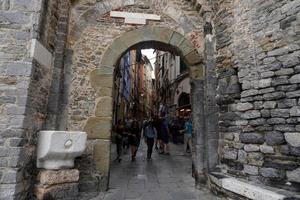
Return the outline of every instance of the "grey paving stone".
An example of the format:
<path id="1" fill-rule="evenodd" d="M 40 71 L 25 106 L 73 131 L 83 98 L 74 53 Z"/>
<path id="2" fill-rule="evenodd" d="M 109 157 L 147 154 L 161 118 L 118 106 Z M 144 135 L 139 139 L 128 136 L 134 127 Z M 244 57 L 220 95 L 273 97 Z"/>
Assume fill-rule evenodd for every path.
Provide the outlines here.
<path id="1" fill-rule="evenodd" d="M 171 155 L 169 156 L 158 154 L 155 150 L 153 153 L 153 157 L 151 161 L 146 161 L 146 148 L 145 144 L 142 144 L 139 150 L 136 162 L 130 162 L 130 153 L 125 153 L 121 163 L 112 161 L 111 166 L 110 189 L 106 192 L 99 194 L 100 195 L 92 200 L 186 200 L 215 200 L 217 198 L 204 188 L 200 190 L 195 188 L 195 181 L 191 175 L 192 169 L 192 163 L 191 156 L 184 154 L 182 145 L 171 145 Z"/>

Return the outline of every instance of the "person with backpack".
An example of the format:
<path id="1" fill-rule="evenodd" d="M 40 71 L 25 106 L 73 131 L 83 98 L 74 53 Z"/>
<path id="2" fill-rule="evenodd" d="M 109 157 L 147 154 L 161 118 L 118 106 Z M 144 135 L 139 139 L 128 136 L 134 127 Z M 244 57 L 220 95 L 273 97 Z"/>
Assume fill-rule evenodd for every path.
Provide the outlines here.
<path id="1" fill-rule="evenodd" d="M 150 121 L 146 122 L 143 127 L 143 134 L 145 141 L 145 142 L 147 145 L 147 160 L 151 160 L 152 153 L 154 144 L 155 138 L 157 134 L 157 132 L 154 126 L 153 127 L 153 123 L 150 119 Z"/>

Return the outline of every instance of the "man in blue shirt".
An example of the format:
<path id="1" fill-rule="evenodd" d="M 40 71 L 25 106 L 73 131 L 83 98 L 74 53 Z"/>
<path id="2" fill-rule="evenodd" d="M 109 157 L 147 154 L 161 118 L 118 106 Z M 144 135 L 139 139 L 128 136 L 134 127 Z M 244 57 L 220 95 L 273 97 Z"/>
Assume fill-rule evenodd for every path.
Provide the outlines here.
<path id="1" fill-rule="evenodd" d="M 155 137 L 157 133 L 157 132 L 154 126 L 153 127 L 153 122 L 151 121 L 147 121 L 149 122 L 145 122 L 143 128 L 143 135 L 148 148 L 147 149 L 147 160 L 150 160 L 151 158 L 154 142 Z"/>

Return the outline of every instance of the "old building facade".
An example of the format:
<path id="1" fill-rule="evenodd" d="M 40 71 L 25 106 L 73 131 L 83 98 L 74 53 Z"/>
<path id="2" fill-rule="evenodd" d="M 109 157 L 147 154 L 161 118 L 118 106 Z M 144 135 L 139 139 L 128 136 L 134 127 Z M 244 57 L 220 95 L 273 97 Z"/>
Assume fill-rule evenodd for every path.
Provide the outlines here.
<path id="1" fill-rule="evenodd" d="M 76 166 L 80 171 L 79 192 L 94 193 L 106 189 L 109 178 L 110 140 L 113 111 L 112 96 L 114 70 L 123 54 L 129 49 L 145 47 L 173 52 L 181 57 L 187 65 L 190 79 L 194 129 L 194 145 L 193 166 L 196 183 L 209 183 L 216 191 L 221 185 L 212 184 L 211 173 L 217 171 L 229 176 L 238 177 L 290 190 L 299 188 L 300 131 L 299 127 L 300 107 L 300 23 L 300 2 L 296 0 L 214 1 L 198 0 L 63 0 L 36 1 L 0 0 L 0 125 L 1 129 L 0 146 L 0 199 L 32 199 L 36 177 L 39 171 L 36 167 L 36 135 L 41 130 L 85 130 L 88 135 L 87 148 L 83 156 L 76 160 Z M 148 20 L 147 25 L 125 24 L 123 18 L 113 18 L 108 14 L 115 9 L 128 12 L 157 14 L 161 17 L 160 21 Z M 220 189 L 223 193 L 227 189 Z"/>
<path id="2" fill-rule="evenodd" d="M 155 72 L 156 78 L 156 100 L 157 110 L 159 110 L 159 106 L 162 105 L 165 107 L 169 117 L 172 118 L 179 116 L 182 118 L 187 117 L 191 114 L 191 95 L 190 97 L 191 89 L 190 80 L 187 67 L 183 60 L 180 57 L 170 53 L 169 52 L 157 51 L 156 60 Z"/>

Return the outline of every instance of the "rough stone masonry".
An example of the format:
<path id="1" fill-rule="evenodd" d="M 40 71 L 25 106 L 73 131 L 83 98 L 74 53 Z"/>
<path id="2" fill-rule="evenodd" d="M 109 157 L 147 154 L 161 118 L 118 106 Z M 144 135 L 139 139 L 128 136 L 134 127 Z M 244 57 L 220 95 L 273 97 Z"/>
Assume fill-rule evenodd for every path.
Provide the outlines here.
<path id="1" fill-rule="evenodd" d="M 50 0 L 0 0 L 0 175 L 0 199 L 32 199 L 33 190 L 38 172 L 35 161 L 36 135 L 39 130 L 64 130 L 87 131 L 89 135 L 88 147 L 85 154 L 77 160 L 77 167 L 80 171 L 79 184 L 79 192 L 96 192 L 106 188 L 108 170 L 111 121 L 112 111 L 106 106 L 111 102 L 113 66 L 100 66 L 105 59 L 120 56 L 113 53 L 107 57 L 108 48 L 114 52 L 120 48 L 111 46 L 115 40 L 130 31 L 142 29 L 143 25 L 125 25 L 123 19 L 110 19 L 109 12 L 115 10 L 155 14 L 161 16 L 161 21 L 149 22 L 147 26 L 165 28 L 181 35 L 194 46 L 204 72 L 204 77 L 194 76 L 195 72 L 201 71 L 199 67 L 190 66 L 190 76 L 192 76 L 193 110 L 199 114 L 194 114 L 196 159 L 194 163 L 198 182 L 205 182 L 205 175 L 220 168 L 223 173 L 291 190 L 299 189 L 300 158 L 300 2 L 296 0 L 258 0 L 252 1 L 222 0 Z M 32 39 L 36 39 L 53 55 L 52 66 L 44 66 L 30 56 Z M 94 70 L 102 70 L 102 78 L 97 80 L 97 85 L 91 85 Z M 134 35 L 127 39 L 132 41 Z M 217 146 L 219 151 L 214 154 Z"/>

